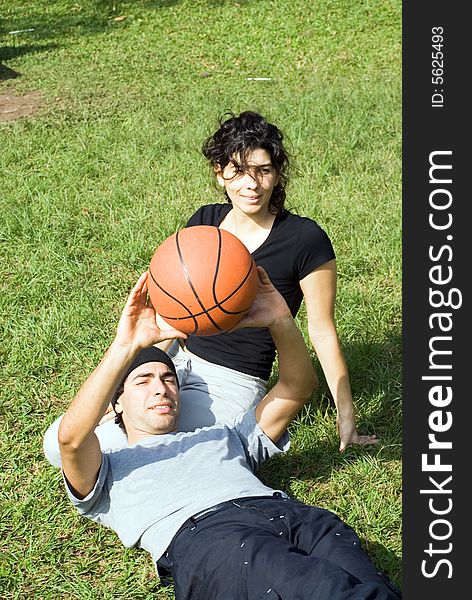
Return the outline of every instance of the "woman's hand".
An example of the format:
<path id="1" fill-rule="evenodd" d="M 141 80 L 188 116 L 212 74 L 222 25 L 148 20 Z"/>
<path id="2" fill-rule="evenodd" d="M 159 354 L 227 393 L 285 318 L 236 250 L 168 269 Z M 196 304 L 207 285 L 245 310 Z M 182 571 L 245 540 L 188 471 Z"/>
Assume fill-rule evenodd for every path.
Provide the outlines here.
<path id="1" fill-rule="evenodd" d="M 354 420 L 355 419 L 344 419 L 338 416 L 336 421 L 338 433 L 340 440 L 339 452 L 343 452 L 348 446 L 357 445 L 364 445 L 377 444 L 379 441 L 376 435 L 358 435 Z"/>

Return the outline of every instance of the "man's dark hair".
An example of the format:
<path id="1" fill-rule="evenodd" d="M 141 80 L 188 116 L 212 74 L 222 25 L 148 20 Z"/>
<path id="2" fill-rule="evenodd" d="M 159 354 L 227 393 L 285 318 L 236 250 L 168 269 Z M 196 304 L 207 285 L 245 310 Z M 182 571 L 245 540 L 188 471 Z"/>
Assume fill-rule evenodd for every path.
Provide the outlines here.
<path id="1" fill-rule="evenodd" d="M 119 426 L 126 435 L 127 433 L 126 428 L 123 419 L 122 413 L 116 413 L 116 410 L 115 412 L 115 418 L 114 422 L 119 425 Z M 114 408 L 119 397 L 120 397 L 124 390 L 124 384 L 122 383 L 117 389 L 114 396 L 112 403 Z"/>
<path id="2" fill-rule="evenodd" d="M 219 120 L 220 128 L 204 141 L 202 152 L 215 170 L 222 170 L 231 162 L 237 170 L 246 171 L 249 167 L 247 161 L 248 155 L 255 150 L 260 148 L 267 151 L 278 176 L 278 182 L 274 188 L 268 205 L 279 212 L 283 209 L 286 196 L 285 188 L 288 182 L 289 156 L 283 144 L 284 135 L 279 128 L 269 122 L 259 113 L 248 111 L 243 112 L 238 116 L 228 110 Z M 228 202 L 231 202 L 227 194 Z"/>

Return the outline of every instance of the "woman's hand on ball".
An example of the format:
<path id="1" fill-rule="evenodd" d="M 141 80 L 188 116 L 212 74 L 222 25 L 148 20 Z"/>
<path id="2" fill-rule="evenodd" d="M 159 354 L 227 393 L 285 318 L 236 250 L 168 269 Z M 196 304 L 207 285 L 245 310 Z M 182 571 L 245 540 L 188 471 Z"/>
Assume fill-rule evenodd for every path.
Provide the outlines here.
<path id="1" fill-rule="evenodd" d="M 259 280 L 257 294 L 255 299 L 252 305 L 246 314 L 236 327 L 232 331 L 248 327 L 267 327 L 269 328 L 281 320 L 292 317 L 290 310 L 285 300 L 273 285 L 264 269 L 258 266 L 257 268 Z"/>
<path id="2" fill-rule="evenodd" d="M 118 325 L 115 340 L 118 344 L 125 346 L 132 346 L 136 348 L 144 348 L 166 340 L 178 338 L 187 338 L 186 334 L 170 327 L 165 328 L 162 319 L 158 320 L 156 317 L 156 311 L 148 299 L 147 290 L 148 272 L 146 271 L 141 276 L 132 290 L 125 305 Z"/>

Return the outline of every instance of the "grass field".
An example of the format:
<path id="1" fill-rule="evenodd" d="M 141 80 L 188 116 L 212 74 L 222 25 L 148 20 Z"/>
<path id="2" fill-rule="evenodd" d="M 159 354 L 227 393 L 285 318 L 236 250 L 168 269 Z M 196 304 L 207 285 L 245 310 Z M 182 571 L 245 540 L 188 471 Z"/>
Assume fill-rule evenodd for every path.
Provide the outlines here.
<path id="1" fill-rule="evenodd" d="M 224 110 L 259 110 L 285 131 L 295 167 L 288 191 L 288 208 L 317 220 L 334 242 L 339 272 L 336 320 L 349 367 L 360 432 L 378 434 L 379 446 L 338 452 L 334 407 L 319 369 L 322 387 L 291 428 L 291 453 L 264 466 L 260 477 L 301 500 L 332 509 L 356 529 L 375 563 L 401 586 L 401 70 L 401 3 L 397 0 L 277 0 L 45 1 L 0 0 L 0 96 L 35 94 L 36 113 L 0 122 L 1 324 L 0 448 L 1 454 L 0 597 L 7 599 L 172 599 L 172 591 L 160 588 L 151 560 L 144 552 L 123 548 L 114 534 L 79 517 L 66 500 L 59 472 L 48 465 L 42 454 L 42 436 L 49 423 L 64 409 L 109 344 L 129 288 L 148 265 L 156 245 L 184 224 L 197 207 L 220 199 L 200 150 L 202 140 L 214 130 Z M 298 321 L 306 335 L 306 317 L 302 307 Z"/>

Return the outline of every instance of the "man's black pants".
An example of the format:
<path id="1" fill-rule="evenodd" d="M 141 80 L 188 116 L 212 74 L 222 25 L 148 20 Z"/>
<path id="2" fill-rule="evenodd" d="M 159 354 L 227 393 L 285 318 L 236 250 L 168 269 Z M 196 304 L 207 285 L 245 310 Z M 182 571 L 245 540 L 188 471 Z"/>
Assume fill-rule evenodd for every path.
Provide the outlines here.
<path id="1" fill-rule="evenodd" d="M 361 547 L 360 541 L 353 529 L 342 522 L 335 514 L 320 508 L 308 506 L 292 499 L 266 497 L 241 499 L 224 503 L 219 510 L 186 521 L 157 565 L 171 569 L 176 600 L 346 600 L 398 600 L 401 596 L 398 590 L 377 570 Z"/>

